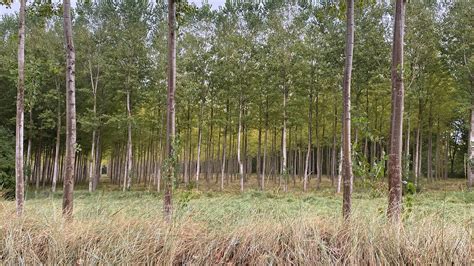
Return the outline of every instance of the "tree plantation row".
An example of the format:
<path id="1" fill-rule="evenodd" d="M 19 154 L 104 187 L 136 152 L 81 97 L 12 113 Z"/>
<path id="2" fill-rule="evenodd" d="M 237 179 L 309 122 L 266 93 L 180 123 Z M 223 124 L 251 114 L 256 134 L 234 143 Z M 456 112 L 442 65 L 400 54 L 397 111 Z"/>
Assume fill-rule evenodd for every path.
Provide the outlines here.
<path id="1" fill-rule="evenodd" d="M 474 186 L 474 119 L 472 107 L 474 100 L 472 3 L 459 1 L 406 2 L 402 0 L 366 2 L 342 1 L 336 4 L 315 5 L 282 1 L 270 1 L 263 3 L 228 3 L 217 9 L 205 4 L 199 7 L 186 1 L 149 3 L 145 1 L 79 1 L 71 12 L 68 0 L 61 5 L 32 3 L 20 0 L 21 8 L 19 14 L 3 16 L 0 21 L 0 125 L 12 135 L 16 127 L 16 191 L 18 214 L 22 214 L 25 180 L 26 186 L 55 191 L 59 183 L 64 187 L 64 215 L 72 216 L 73 184 L 85 184 L 92 193 L 104 181 L 124 190 L 147 188 L 164 192 L 164 217 L 171 217 L 173 187 L 207 189 L 213 185 L 221 190 L 236 182 L 242 191 L 248 188 L 264 190 L 269 181 L 283 191 L 319 189 L 323 178 L 329 178 L 336 192 L 344 191 L 344 217 L 350 214 L 353 179 L 374 182 L 389 178 L 389 216 L 399 221 L 402 196 L 402 179 L 417 187 L 423 177 L 430 181 L 452 177 L 468 177 L 468 187 Z"/>

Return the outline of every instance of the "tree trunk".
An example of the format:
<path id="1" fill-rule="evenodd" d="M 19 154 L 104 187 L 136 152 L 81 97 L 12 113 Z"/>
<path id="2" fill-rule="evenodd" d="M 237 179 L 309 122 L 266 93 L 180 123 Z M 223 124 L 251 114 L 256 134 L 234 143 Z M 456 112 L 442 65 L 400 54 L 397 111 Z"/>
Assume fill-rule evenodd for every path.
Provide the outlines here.
<path id="1" fill-rule="evenodd" d="M 25 175 L 25 176 L 24 180 L 31 181 L 32 175 L 32 167 L 31 158 L 32 138 L 32 131 L 31 129 L 33 126 L 32 111 L 32 107 L 29 111 L 29 122 L 30 128 L 29 132 L 27 148 L 26 165 L 28 171 L 27 172 Z"/>
<path id="2" fill-rule="evenodd" d="M 268 96 L 266 97 L 265 114 L 265 120 L 264 139 L 264 147 L 263 156 L 262 167 L 261 180 L 260 182 L 261 186 L 261 190 L 263 191 L 265 187 L 265 178 L 267 159 L 267 150 L 268 130 L 268 115 L 269 117 L 268 110 Z"/>
<path id="3" fill-rule="evenodd" d="M 58 96 L 57 117 L 57 126 L 56 139 L 55 152 L 54 165 L 52 181 L 52 192 L 54 193 L 56 190 L 56 185 L 58 177 L 59 163 L 60 140 L 61 119 L 60 104 L 61 103 L 59 90 L 60 88 L 58 84 Z"/>
<path id="4" fill-rule="evenodd" d="M 346 57 L 345 64 L 343 91 L 344 96 L 343 135 L 343 202 L 343 217 L 347 219 L 351 213 L 351 201 L 353 177 L 352 170 L 352 162 L 351 158 L 352 154 L 351 149 L 351 95 L 351 84 L 352 64 L 354 41 L 354 0 L 347 0 L 347 21 L 346 44 L 346 49 L 345 53 Z"/>
<path id="5" fill-rule="evenodd" d="M 167 161 L 165 192 L 164 193 L 164 205 L 163 207 L 164 217 L 167 222 L 171 222 L 172 214 L 172 183 L 174 178 L 175 166 L 174 168 L 175 154 L 175 149 L 174 145 L 176 128 L 175 127 L 175 97 L 176 75 L 176 41 L 175 30 L 176 8 L 176 0 L 168 0 L 168 84 L 167 107 L 167 123 L 166 146 L 166 155 L 165 157 Z"/>
<path id="6" fill-rule="evenodd" d="M 229 100 L 227 100 L 226 105 L 227 121 L 224 127 L 223 146 L 222 151 L 222 155 L 221 174 L 221 185 L 220 183 L 221 192 L 224 188 L 225 175 L 226 163 L 226 152 L 227 136 L 228 126 L 230 121 L 229 106 Z"/>
<path id="7" fill-rule="evenodd" d="M 305 162 L 304 176 L 303 183 L 303 191 L 305 192 L 307 191 L 308 175 L 310 174 L 309 171 L 310 157 L 312 145 L 312 113 L 313 99 L 313 95 L 312 88 L 310 88 L 309 99 L 308 120 L 308 142 L 306 155 Z"/>
<path id="8" fill-rule="evenodd" d="M 198 126 L 198 135 L 197 152 L 196 171 L 195 181 L 196 183 L 196 188 L 198 185 L 200 174 L 200 156 L 201 152 L 202 132 L 202 123 L 203 107 L 204 103 L 202 99 L 200 107 L 200 111 L 198 121 L 199 119 Z M 207 160 L 209 160 L 208 157 Z"/>
<path id="9" fill-rule="evenodd" d="M 213 160 L 213 145 L 212 141 L 213 131 L 213 122 L 212 124 L 214 111 L 212 107 L 211 107 L 211 113 L 209 127 L 207 145 L 206 150 L 207 148 L 206 157 L 207 162 L 206 167 L 206 181 L 208 186 L 209 184 L 209 177 L 213 178 L 212 177 L 212 171 L 211 173 L 212 167 L 211 167 Z"/>
<path id="10" fill-rule="evenodd" d="M 16 186 L 15 190 L 16 204 L 16 210 L 17 216 L 22 216 L 24 209 L 24 159 L 23 155 L 24 145 L 23 141 L 24 137 L 24 92 L 25 74 L 24 76 L 25 60 L 24 54 L 25 52 L 25 18 L 26 0 L 20 0 L 19 27 L 18 54 L 18 83 L 17 100 L 16 123 L 16 139 L 15 162 L 15 168 Z"/>
<path id="11" fill-rule="evenodd" d="M 402 148 L 403 113 L 404 109 L 404 96 L 403 73 L 403 52 L 405 13 L 405 0 L 396 0 L 396 7 L 394 31 L 392 57 L 392 66 L 391 70 L 392 86 L 392 112 L 390 136 L 390 148 L 388 165 L 389 187 L 389 199 L 387 216 L 395 222 L 400 222 L 402 194 L 401 180 L 402 178 L 401 166 Z"/>
<path id="12" fill-rule="evenodd" d="M 94 175 L 95 171 L 94 172 L 95 162 L 95 144 L 96 132 L 94 128 L 92 134 L 91 146 L 91 150 L 89 166 L 89 192 L 92 192 L 93 190 Z"/>
<path id="13" fill-rule="evenodd" d="M 261 157 L 262 139 L 262 126 L 261 111 L 260 109 L 259 116 L 258 135 L 257 151 L 256 166 L 257 180 L 259 184 L 260 189 L 262 188 L 261 181 Z"/>
<path id="14" fill-rule="evenodd" d="M 468 158 L 468 167 L 467 171 L 468 175 L 468 188 L 471 189 L 474 187 L 474 102 L 472 107 L 471 105 L 470 129 L 469 139 L 468 148 L 468 153 L 469 151 Z"/>
<path id="15" fill-rule="evenodd" d="M 186 138 L 184 142 L 183 149 L 183 166 L 184 164 L 183 179 L 186 187 L 187 187 L 189 183 L 189 178 L 191 175 L 189 167 L 190 169 L 191 158 L 190 160 L 191 154 L 191 130 L 190 109 L 190 105 L 188 101 L 187 106 L 187 116 L 186 121 L 187 126 L 186 133 Z M 185 151 L 188 150 L 188 152 Z"/>
<path id="16" fill-rule="evenodd" d="M 440 131 L 440 120 L 439 116 L 438 114 L 437 121 L 436 141 L 435 161 L 435 179 L 441 179 L 441 174 L 440 176 L 442 164 L 440 156 L 440 153 L 442 146 Z"/>
<path id="17" fill-rule="evenodd" d="M 337 138 L 336 130 L 337 132 L 337 110 L 336 97 L 334 97 L 335 102 L 334 107 L 334 113 L 333 132 L 333 140 L 332 151 L 331 170 L 331 185 L 334 186 L 334 182 L 336 175 L 337 151 L 336 143 L 337 141 L 336 136 Z"/>
<path id="18" fill-rule="evenodd" d="M 99 129 L 96 134 L 96 142 L 95 147 L 96 152 L 95 157 L 95 168 L 94 166 L 95 171 L 93 185 L 92 191 L 95 191 L 99 183 L 100 178 L 101 174 L 101 160 L 102 156 L 101 137 L 101 133 L 100 129 Z"/>
<path id="19" fill-rule="evenodd" d="M 242 128 L 242 101 L 240 98 L 239 103 L 239 110 L 238 127 L 237 146 L 237 158 L 239 170 L 240 182 L 240 191 L 243 192 L 244 190 L 244 184 L 243 169 L 243 165 L 241 159 L 241 138 L 242 132 L 241 134 Z"/>
<path id="20" fill-rule="evenodd" d="M 74 174 L 75 151 L 76 147 L 76 114 L 75 91 L 75 50 L 73 42 L 70 4 L 70 0 L 63 0 L 64 32 L 65 33 L 67 58 L 66 71 L 66 131 L 66 170 L 63 185 L 63 215 L 68 219 L 72 218 L 73 206 Z"/>
<path id="21" fill-rule="evenodd" d="M 414 185 L 417 186 L 418 184 L 419 167 L 420 147 L 420 134 L 421 128 L 420 130 L 421 125 L 421 121 L 419 121 L 418 126 L 416 132 L 416 136 L 415 151 L 413 163 L 414 181 Z"/>
<path id="22" fill-rule="evenodd" d="M 284 177 L 284 191 L 287 192 L 288 181 L 287 164 L 287 157 L 286 132 L 287 116 L 286 109 L 288 93 L 286 88 L 284 88 L 283 97 L 283 117 L 282 138 L 282 159 L 281 176 Z"/>
<path id="23" fill-rule="evenodd" d="M 407 123 L 407 129 L 406 138 L 405 155 L 405 169 L 407 174 L 409 174 L 410 164 L 410 127 L 410 119 L 408 116 Z"/>
<path id="24" fill-rule="evenodd" d="M 338 175 L 337 178 L 337 184 L 336 193 L 338 193 L 339 195 L 341 188 L 342 170 L 343 166 L 343 148 L 341 145 L 339 153 Z"/>
<path id="25" fill-rule="evenodd" d="M 432 111 L 431 102 L 430 105 L 429 121 L 428 136 L 428 145 L 427 164 L 427 177 L 428 181 L 433 181 L 432 170 Z"/>
<path id="26" fill-rule="evenodd" d="M 130 91 L 131 90 L 127 89 L 126 99 L 127 115 L 127 139 L 126 156 L 125 169 L 124 182 L 123 191 L 125 191 L 130 190 L 131 186 L 132 170 L 132 132 L 131 122 L 132 116 L 131 112 Z"/>
<path id="27" fill-rule="evenodd" d="M 95 168 L 96 162 L 95 164 L 96 156 L 95 158 L 96 153 L 95 149 L 97 148 L 95 147 L 96 141 L 96 127 L 95 122 L 96 124 L 97 108 L 97 92 L 98 72 L 96 78 L 94 81 L 92 66 L 90 59 L 89 61 L 89 71 L 92 89 L 93 99 L 93 116 L 94 122 L 92 135 L 91 146 L 90 168 L 89 169 L 89 192 L 95 191 L 94 190 L 94 186 Z"/>

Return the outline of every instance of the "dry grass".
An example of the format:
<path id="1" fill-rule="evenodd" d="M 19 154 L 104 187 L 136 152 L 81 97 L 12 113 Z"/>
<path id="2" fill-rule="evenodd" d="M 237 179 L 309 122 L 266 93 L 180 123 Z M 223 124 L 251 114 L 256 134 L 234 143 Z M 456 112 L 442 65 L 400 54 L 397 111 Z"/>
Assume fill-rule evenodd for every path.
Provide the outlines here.
<path id="1" fill-rule="evenodd" d="M 441 264 L 468 265 L 472 263 L 473 241 L 472 237 L 474 197 L 473 192 L 437 191 L 416 195 L 413 209 L 404 213 L 404 226 L 398 230 L 387 223 L 384 213 L 386 198 L 368 198 L 365 193 L 355 195 L 354 214 L 350 223 L 344 224 L 340 217 L 340 196 L 325 193 L 287 194 L 266 193 L 250 191 L 242 195 L 192 191 L 194 192 L 178 192 L 175 198 L 175 219 L 172 225 L 166 225 L 161 219 L 161 196 L 155 193 L 139 192 L 122 193 L 118 192 L 97 193 L 92 195 L 85 192 L 76 193 L 75 218 L 72 223 L 65 223 L 60 216 L 60 195 L 38 197 L 27 201 L 27 215 L 21 219 L 14 218 L 14 202 L 0 201 L 0 261 L 4 264 L 149 264 L 184 264 L 200 265 L 223 264 L 301 264 L 312 265 L 343 264 L 380 265 L 407 264 L 412 265 Z"/>

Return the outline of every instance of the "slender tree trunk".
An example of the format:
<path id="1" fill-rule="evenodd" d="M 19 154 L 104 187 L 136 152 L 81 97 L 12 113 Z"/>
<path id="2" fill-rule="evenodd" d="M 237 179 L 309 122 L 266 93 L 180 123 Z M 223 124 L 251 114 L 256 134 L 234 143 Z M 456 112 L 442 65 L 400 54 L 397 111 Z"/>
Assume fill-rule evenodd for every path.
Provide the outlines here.
<path id="1" fill-rule="evenodd" d="M 442 164 L 440 156 L 440 153 L 442 146 L 440 131 L 440 122 L 439 115 L 438 115 L 437 119 L 437 123 L 436 142 L 435 161 L 435 179 L 441 179 L 441 174 L 440 176 Z"/>
<path id="2" fill-rule="evenodd" d="M 405 0 L 396 0 L 396 7 L 392 56 L 392 66 L 391 70 L 392 84 L 392 115 L 390 141 L 390 148 L 388 165 L 389 185 L 389 199 L 387 216 L 395 222 L 399 222 L 400 220 L 402 193 L 401 181 L 402 177 L 401 166 L 403 120 L 404 102 L 403 67 L 403 49 L 404 35 L 405 13 Z"/>
<path id="3" fill-rule="evenodd" d="M 268 96 L 266 97 L 265 114 L 265 119 L 264 138 L 264 145 L 263 158 L 262 167 L 261 180 L 260 182 L 261 186 L 261 190 L 263 191 L 265 187 L 265 178 L 267 159 L 267 150 L 268 130 L 268 115 L 269 117 L 268 110 Z"/>
<path id="4" fill-rule="evenodd" d="M 191 158 L 190 160 L 191 154 L 191 124 L 190 105 L 188 101 L 187 106 L 187 115 L 186 122 L 187 126 L 186 133 L 186 138 L 184 143 L 183 156 L 183 164 L 184 168 L 183 175 L 183 179 L 186 187 L 188 186 L 189 182 L 189 178 L 191 175 L 189 167 L 190 169 Z M 185 151 L 188 150 L 188 152 Z"/>
<path id="5" fill-rule="evenodd" d="M 96 132 L 94 128 L 92 134 L 91 146 L 91 150 L 89 166 L 89 192 L 92 192 L 93 190 L 93 182 L 94 176 L 95 170 L 94 172 L 95 162 L 95 144 Z"/>
<path id="6" fill-rule="evenodd" d="M 338 104 L 334 104 L 334 113 L 333 132 L 333 143 L 332 147 L 331 174 L 331 185 L 334 186 L 334 182 L 336 175 L 336 171 L 337 155 L 337 148 L 336 144 L 337 140 L 337 133 L 336 135 L 337 127 L 337 105 Z M 336 97 L 334 97 L 335 103 L 336 103 Z"/>
<path id="7" fill-rule="evenodd" d="M 287 116 L 286 109 L 288 93 L 287 94 L 287 90 L 285 87 L 283 94 L 283 118 L 282 139 L 282 158 L 281 163 L 282 161 L 281 174 L 283 178 L 284 176 L 284 191 L 287 192 L 288 181 L 287 164 L 287 151 L 286 138 Z"/>
<path id="8" fill-rule="evenodd" d="M 101 133 L 100 129 L 99 129 L 96 134 L 96 148 L 95 161 L 95 165 L 94 170 L 95 168 L 95 173 L 94 177 L 93 186 L 92 190 L 95 191 L 99 183 L 100 178 L 101 174 L 101 162 L 102 156 L 101 137 Z"/>
<path id="9" fill-rule="evenodd" d="M 227 136 L 228 126 L 230 122 L 229 105 L 229 100 L 227 100 L 226 105 L 227 121 L 224 128 L 223 144 L 222 153 L 221 175 L 221 182 L 220 187 L 221 185 L 221 192 L 224 188 L 225 175 L 226 165 L 226 152 Z"/>
<path id="10" fill-rule="evenodd" d="M 155 153 L 155 157 L 157 158 L 157 163 L 156 161 L 154 169 L 155 168 L 154 172 L 155 174 L 157 191 L 160 192 L 161 190 L 162 171 L 163 165 L 163 159 L 164 157 L 159 155 L 159 154 L 163 155 L 166 150 L 164 150 L 163 143 L 163 132 L 165 128 L 164 121 L 164 113 L 166 112 L 161 112 L 160 121 L 161 126 L 162 124 L 159 134 L 159 138 L 158 153 Z"/>
<path id="11" fill-rule="evenodd" d="M 344 93 L 344 103 L 343 136 L 343 189 L 343 216 L 347 219 L 351 213 L 351 201 L 353 177 L 352 170 L 352 162 L 351 158 L 352 154 L 351 149 L 351 97 L 351 86 L 352 64 L 354 41 L 354 0 L 347 0 L 347 21 L 346 44 L 346 50 L 345 54 L 346 56 L 344 76 Z"/>
<path id="12" fill-rule="evenodd" d="M 92 89 L 93 97 L 93 113 L 94 123 L 92 135 L 91 146 L 90 168 L 89 169 L 89 192 L 95 191 L 94 190 L 94 185 L 95 167 L 96 163 L 95 162 L 96 158 L 95 157 L 96 149 L 95 145 L 96 141 L 96 124 L 95 126 L 96 121 L 95 120 L 97 116 L 97 90 L 98 74 L 95 81 L 94 80 L 92 66 L 90 59 L 89 61 L 89 71 Z"/>
<path id="13" fill-rule="evenodd" d="M 420 130 L 420 135 L 419 150 L 419 154 L 418 171 L 418 177 L 421 178 L 423 174 L 422 169 L 422 165 L 423 145 L 423 132 L 424 131 Z"/>
<path id="14" fill-rule="evenodd" d="M 433 181 L 432 170 L 432 111 L 431 102 L 430 105 L 429 121 L 428 136 L 428 145 L 427 164 L 427 177 L 428 181 Z"/>
<path id="15" fill-rule="evenodd" d="M 53 171 L 52 184 L 52 192 L 56 192 L 56 186 L 58 177 L 59 163 L 60 140 L 61 119 L 60 104 L 61 103 L 60 99 L 60 95 L 59 91 L 60 89 L 59 85 L 57 85 L 58 89 L 58 96 L 57 117 L 57 126 L 55 152 L 54 167 Z"/>
<path id="16" fill-rule="evenodd" d="M 176 0 L 168 0 L 168 80 L 167 123 L 166 146 L 166 157 L 167 161 L 166 178 L 163 212 L 164 212 L 164 217 L 166 221 L 171 222 L 172 214 L 172 181 L 173 183 L 175 168 L 174 170 L 175 149 L 174 145 L 176 128 L 175 127 L 175 97 L 176 75 L 176 41 L 175 30 L 176 8 Z"/>
<path id="17" fill-rule="evenodd" d="M 24 181 L 26 178 L 27 183 L 29 181 L 31 181 L 32 175 L 32 165 L 31 159 L 32 139 L 32 132 L 31 128 L 33 128 L 32 109 L 31 111 L 32 107 L 29 111 L 29 123 L 30 127 L 28 139 L 27 150 L 26 163 L 27 173 L 25 173 L 25 176 Z"/>
<path id="18" fill-rule="evenodd" d="M 468 188 L 471 189 L 474 187 L 474 102 L 471 107 L 470 124 L 470 130 L 468 148 L 468 153 L 469 151 L 468 158 L 468 167 L 467 171 L 468 175 Z"/>
<path id="19" fill-rule="evenodd" d="M 309 172 L 310 157 L 311 153 L 312 143 L 312 113 L 313 99 L 313 95 L 312 88 L 310 88 L 309 99 L 308 121 L 308 142 L 306 155 L 305 164 L 304 174 L 303 185 L 303 191 L 307 192 L 307 187 Z"/>
<path id="20" fill-rule="evenodd" d="M 199 120 L 198 129 L 198 136 L 197 153 L 196 170 L 196 174 L 195 178 L 196 186 L 197 187 L 199 181 L 200 173 L 200 156 L 201 152 L 202 132 L 202 123 L 203 107 L 204 103 L 202 99 L 200 107 L 200 114 L 198 120 Z"/>
<path id="21" fill-rule="evenodd" d="M 64 31 L 65 35 L 66 43 L 67 60 L 66 69 L 66 118 L 66 171 L 63 184 L 63 215 L 68 219 L 72 219 L 73 205 L 74 175 L 75 150 L 76 146 L 76 112 L 75 89 L 75 50 L 73 42 L 73 38 L 70 5 L 70 0 L 63 0 Z"/>
<path id="22" fill-rule="evenodd" d="M 416 136 L 415 151 L 413 163 L 414 182 L 415 187 L 416 186 L 418 185 L 419 167 L 420 147 L 420 132 L 421 122 L 420 120 L 416 131 Z"/>
<path id="23" fill-rule="evenodd" d="M 32 176 L 35 182 L 35 194 L 39 188 L 39 184 L 41 169 L 41 156 L 42 148 L 41 137 L 40 137 L 38 146 L 36 149 L 35 153 L 34 165 L 33 174 Z"/>
<path id="24" fill-rule="evenodd" d="M 209 184 L 209 177 L 212 177 L 211 167 L 213 160 L 213 145 L 212 141 L 213 131 L 213 122 L 212 124 L 213 118 L 213 114 L 214 112 L 212 106 L 211 109 L 211 113 L 209 127 L 207 145 L 206 150 L 207 148 L 206 157 L 207 162 L 206 167 L 206 181 L 208 186 Z"/>
<path id="25" fill-rule="evenodd" d="M 132 170 L 132 132 L 131 122 L 132 116 L 131 112 L 130 91 L 131 90 L 127 90 L 126 98 L 127 116 L 127 139 L 126 156 L 125 169 L 124 182 L 123 191 L 125 191 L 130 190 L 131 186 Z"/>
<path id="26" fill-rule="evenodd" d="M 241 138 L 242 132 L 241 134 L 242 128 L 242 101 L 240 98 L 239 105 L 239 110 L 238 127 L 237 146 L 237 159 L 239 168 L 240 184 L 240 191 L 243 192 L 244 190 L 244 184 L 243 169 L 243 165 L 241 159 Z"/>
<path id="27" fill-rule="evenodd" d="M 407 129 L 406 138 L 405 155 L 406 159 L 405 160 L 405 165 L 406 173 L 409 173 L 410 165 L 410 128 L 410 119 L 408 116 L 407 123 Z"/>
<path id="28" fill-rule="evenodd" d="M 20 0 L 19 27 L 18 54 L 18 83 L 17 100 L 16 123 L 16 140 L 15 163 L 16 190 L 15 194 L 16 200 L 16 210 L 17 216 L 22 216 L 24 209 L 24 156 L 23 154 L 24 146 L 23 142 L 24 138 L 24 91 L 25 75 L 24 77 L 25 59 L 24 55 L 25 47 L 25 18 L 26 0 Z"/>
<path id="29" fill-rule="evenodd" d="M 261 159 L 262 139 L 262 122 L 261 115 L 262 117 L 261 110 L 260 109 L 259 116 L 258 135 L 257 154 L 256 163 L 257 163 L 256 167 L 257 179 L 259 184 L 260 190 L 262 187 L 261 180 Z"/>
<path id="30" fill-rule="evenodd" d="M 242 121 L 243 141 L 243 179 L 245 183 L 247 179 L 248 163 L 248 153 L 247 155 L 248 147 L 248 128 L 246 124 Z M 243 117 L 245 117 L 245 107 L 243 110 Z"/>
<path id="31" fill-rule="evenodd" d="M 337 180 L 337 184 L 336 193 L 338 193 L 339 195 L 341 188 L 342 170 L 343 166 L 343 146 L 340 147 L 339 156 L 338 173 Z"/>

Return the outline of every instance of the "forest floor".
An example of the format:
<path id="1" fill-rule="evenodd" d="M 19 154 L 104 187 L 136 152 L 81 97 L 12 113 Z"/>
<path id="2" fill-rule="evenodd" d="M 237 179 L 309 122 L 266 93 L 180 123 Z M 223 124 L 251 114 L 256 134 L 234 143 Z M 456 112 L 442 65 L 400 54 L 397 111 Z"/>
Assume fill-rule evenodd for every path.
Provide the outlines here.
<path id="1" fill-rule="evenodd" d="M 303 193 L 294 188 L 289 194 L 279 191 L 270 181 L 268 191 L 249 190 L 240 194 L 233 184 L 226 192 L 217 192 L 210 188 L 206 192 L 195 190 L 176 190 L 174 197 L 174 212 L 172 225 L 162 221 L 162 194 L 145 190 L 124 192 L 118 191 L 116 186 L 108 184 L 91 194 L 82 189 L 75 191 L 74 210 L 74 220 L 68 224 L 61 217 L 61 193 L 29 192 L 27 196 L 25 217 L 20 219 L 15 218 L 15 202 L 0 200 L 0 264 L 135 264 L 139 263 L 170 264 L 359 264 L 442 264 L 467 265 L 474 262 L 474 192 L 463 191 L 465 180 L 450 180 L 424 184 L 422 192 L 404 197 L 403 227 L 399 228 L 386 221 L 385 215 L 387 199 L 383 192 L 384 186 L 355 185 L 353 199 L 353 215 L 350 222 L 344 222 L 341 217 L 342 196 L 335 193 L 326 179 L 319 190 Z"/>

